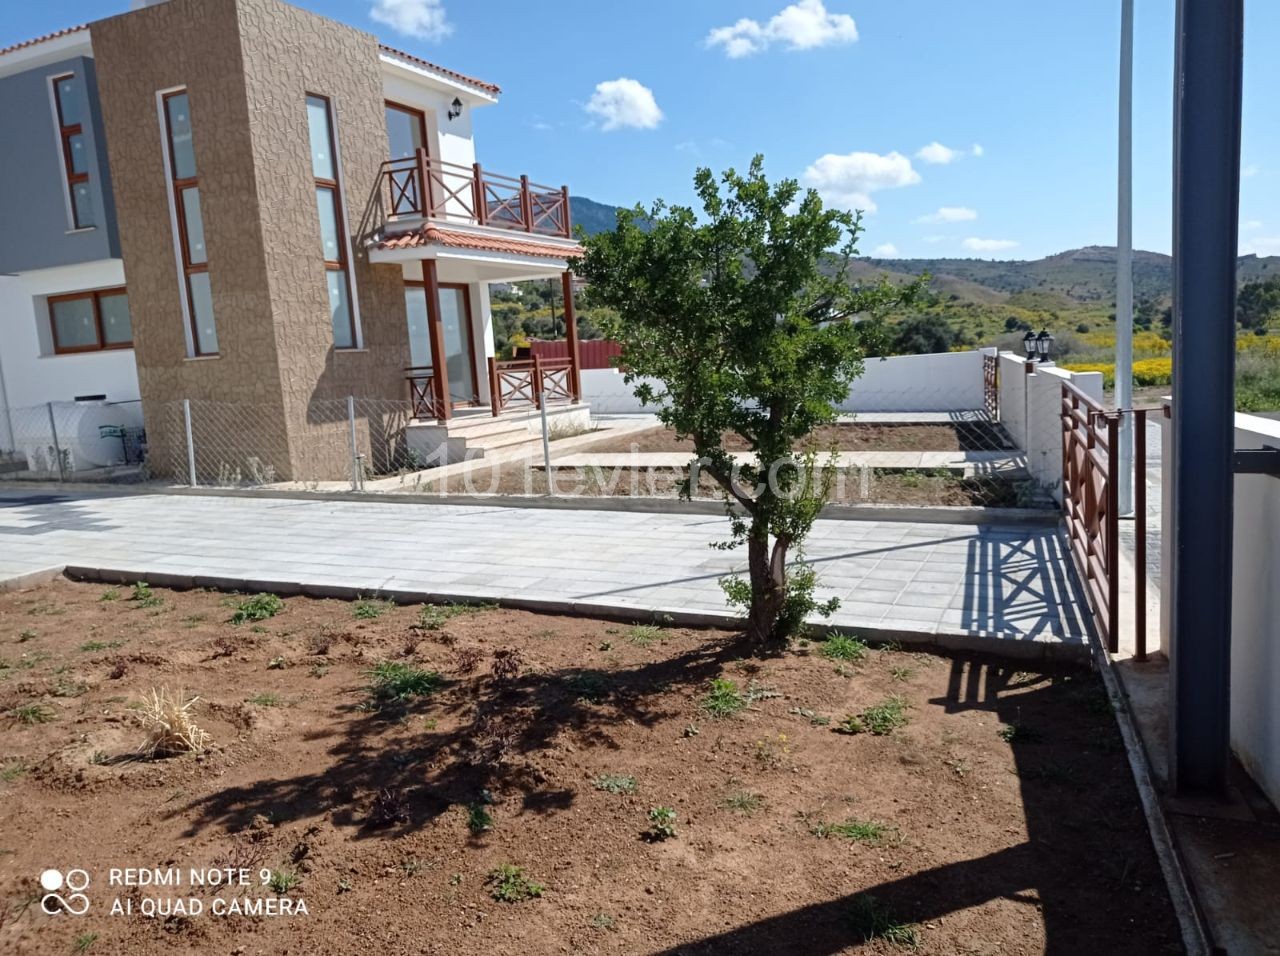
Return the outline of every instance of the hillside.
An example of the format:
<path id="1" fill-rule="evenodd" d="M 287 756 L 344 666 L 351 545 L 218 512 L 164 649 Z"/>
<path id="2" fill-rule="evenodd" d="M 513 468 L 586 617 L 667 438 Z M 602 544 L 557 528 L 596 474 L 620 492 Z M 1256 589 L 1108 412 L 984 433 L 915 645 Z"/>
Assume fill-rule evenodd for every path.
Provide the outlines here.
<path id="1" fill-rule="evenodd" d="M 588 236 L 603 232 L 612 231 L 615 227 L 618 207 L 597 202 L 582 196 L 571 195 L 570 202 L 571 220 L 575 227 L 579 225 Z"/>

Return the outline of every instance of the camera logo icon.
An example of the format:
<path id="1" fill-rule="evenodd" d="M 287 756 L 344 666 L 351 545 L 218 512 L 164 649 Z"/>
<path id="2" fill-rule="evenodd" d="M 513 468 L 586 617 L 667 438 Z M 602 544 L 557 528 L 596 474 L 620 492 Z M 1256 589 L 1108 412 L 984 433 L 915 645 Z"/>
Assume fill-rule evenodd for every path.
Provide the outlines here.
<path id="1" fill-rule="evenodd" d="M 84 892 L 89 886 L 90 878 L 86 870 L 73 867 L 64 874 L 56 869 L 47 869 L 40 874 L 40 885 L 46 892 L 41 901 L 41 908 L 47 915 L 57 915 L 61 913 L 77 916 L 85 915 L 89 908 L 89 899 Z M 66 890 L 67 896 L 60 895 L 60 890 Z"/>

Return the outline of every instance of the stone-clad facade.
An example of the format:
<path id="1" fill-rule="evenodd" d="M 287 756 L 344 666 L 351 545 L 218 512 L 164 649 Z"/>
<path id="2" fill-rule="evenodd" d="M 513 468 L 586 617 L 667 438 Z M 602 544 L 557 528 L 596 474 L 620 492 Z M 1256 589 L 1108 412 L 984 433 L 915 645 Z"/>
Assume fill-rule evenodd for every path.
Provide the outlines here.
<path id="1" fill-rule="evenodd" d="M 181 442 L 180 399 L 241 405 L 236 429 L 207 437 L 204 444 L 242 445 L 284 479 L 296 475 L 343 477 L 341 455 L 330 468 L 325 462 L 335 436 L 347 435 L 344 396 L 403 400 L 408 337 L 400 266 L 368 264 L 350 245 L 381 162 L 388 156 L 378 45 L 374 36 L 273 0 L 172 0 L 93 24 L 93 44 L 135 334 L 138 375 L 154 463 L 163 471 Z M 216 357 L 189 358 L 184 338 L 181 276 L 175 258 L 157 93 L 179 87 L 188 89 L 219 352 Z M 346 235 L 365 348 L 335 351 L 329 315 L 304 101 L 308 92 L 328 97 L 333 111 L 345 203 Z"/>

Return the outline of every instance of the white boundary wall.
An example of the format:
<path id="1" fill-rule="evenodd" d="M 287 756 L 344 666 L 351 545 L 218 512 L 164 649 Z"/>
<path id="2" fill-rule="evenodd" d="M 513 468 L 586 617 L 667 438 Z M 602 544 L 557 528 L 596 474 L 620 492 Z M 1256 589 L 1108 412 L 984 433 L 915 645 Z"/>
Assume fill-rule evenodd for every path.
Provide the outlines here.
<path id="1" fill-rule="evenodd" d="M 956 412 L 981 410 L 983 406 L 983 350 L 904 356 L 866 360 L 864 374 L 853 383 L 848 398 L 839 407 L 842 412 Z M 583 400 L 597 413 L 638 413 L 646 411 L 634 397 L 634 386 L 625 385 L 622 373 L 612 369 L 582 371 Z"/>

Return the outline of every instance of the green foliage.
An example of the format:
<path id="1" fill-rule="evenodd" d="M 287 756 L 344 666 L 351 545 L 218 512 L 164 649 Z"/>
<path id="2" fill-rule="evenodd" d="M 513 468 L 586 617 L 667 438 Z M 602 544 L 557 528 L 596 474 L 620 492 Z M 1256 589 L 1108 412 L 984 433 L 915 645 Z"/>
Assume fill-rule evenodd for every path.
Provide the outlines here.
<path id="1" fill-rule="evenodd" d="M 79 650 L 88 653 L 117 648 L 123 645 L 124 641 L 102 642 L 104 641 L 91 640 L 80 645 Z"/>
<path id="2" fill-rule="evenodd" d="M 642 625 L 638 624 L 628 628 L 624 635 L 627 641 L 636 646 L 646 648 L 663 637 L 663 629 L 654 625 Z"/>
<path id="3" fill-rule="evenodd" d="M 260 593 L 235 604 L 236 609 L 229 622 L 238 625 L 248 622 L 256 622 L 268 619 L 283 611 L 285 607 L 284 601 L 275 594 L 267 593 Z"/>
<path id="4" fill-rule="evenodd" d="M 76 935 L 73 941 L 73 952 L 80 953 L 88 952 L 99 937 L 98 932 L 84 932 Z"/>
<path id="5" fill-rule="evenodd" d="M 378 618 L 383 614 L 394 607 L 394 603 L 384 599 L 360 597 L 352 606 L 353 617 L 360 620 L 373 620 Z"/>
<path id="6" fill-rule="evenodd" d="M 712 717 L 720 719 L 734 716 L 749 705 L 749 698 L 741 692 L 733 680 L 721 678 L 712 679 L 710 689 L 701 701 L 701 709 Z"/>
<path id="7" fill-rule="evenodd" d="M 278 693 L 270 692 L 263 692 L 251 697 L 247 698 L 247 703 L 264 707 L 275 707 L 280 705 L 282 699 Z"/>
<path id="8" fill-rule="evenodd" d="M 1240 287 L 1237 297 L 1237 320 L 1242 327 L 1248 329 L 1260 329 L 1280 320 L 1280 277 L 1274 277 L 1261 281 L 1247 282 Z"/>
<path id="9" fill-rule="evenodd" d="M 660 806 L 649 809 L 648 818 L 650 825 L 644 836 L 651 841 L 662 841 L 673 838 L 677 835 L 675 824 L 677 817 L 676 811 L 672 807 Z"/>
<path id="10" fill-rule="evenodd" d="M 526 877 L 521 867 L 509 864 L 502 864 L 489 873 L 485 882 L 490 888 L 490 893 L 495 900 L 508 903 L 516 903 L 542 896 L 545 886 Z"/>
<path id="11" fill-rule="evenodd" d="M 588 238 L 574 270 L 589 282 L 588 299 L 617 313 L 605 330 L 623 346 L 620 364 L 640 401 L 656 407 L 661 421 L 694 444 L 702 472 L 716 481 L 731 511 L 732 546 L 747 546 L 749 574 L 748 639 L 758 645 L 785 640 L 809 612 L 830 606 L 812 604 L 812 570 L 797 589 L 788 589 L 787 551 L 802 544 L 830 489 L 832 467 L 817 468 L 817 453 L 794 459 L 792 449 L 817 426 L 832 421 L 881 329 L 873 318 L 912 299 L 920 285 L 896 286 L 888 282 L 849 284 L 844 273 L 862 227 L 859 215 L 825 208 L 815 190 L 802 194 L 796 180 L 768 183 L 758 156 L 744 176 L 730 169 L 717 180 L 709 169 L 698 169 L 694 184 L 703 209 L 701 218 L 690 208 L 657 203 L 649 210 L 619 211 L 617 229 Z M 746 440 L 755 460 L 739 468 L 724 443 L 725 434 L 735 434 Z M 828 249 L 840 249 L 836 270 L 829 271 Z M 744 597 L 741 587 L 727 589 L 730 599 Z M 692 475 L 681 492 L 691 494 Z"/>
<path id="12" fill-rule="evenodd" d="M 137 603 L 140 608 L 154 608 L 163 605 L 163 599 L 154 593 L 150 585 L 145 582 L 139 581 L 133 585 L 130 600 Z"/>
<path id="13" fill-rule="evenodd" d="M 867 732 L 877 736 L 885 736 L 906 725 L 909 721 L 907 714 L 908 703 L 904 697 L 893 696 L 855 715 L 847 716 L 836 727 L 837 732 L 848 734 L 856 734 Z"/>
<path id="14" fill-rule="evenodd" d="M 594 778 L 593 783 L 595 789 L 614 794 L 623 794 L 630 795 L 635 794 L 638 790 L 637 782 L 633 776 L 607 773 Z"/>
<path id="15" fill-rule="evenodd" d="M 102 602 L 110 602 L 118 600 L 120 597 L 120 590 L 115 587 L 111 587 L 102 594 L 99 599 Z"/>
<path id="16" fill-rule="evenodd" d="M 827 638 L 820 649 L 820 653 L 828 659 L 849 662 L 861 660 L 865 656 L 867 648 L 865 643 L 853 637 L 832 632 Z"/>
<path id="17" fill-rule="evenodd" d="M 851 819 L 841 823 L 828 823 L 820 821 L 809 821 L 809 829 L 812 834 L 824 839 L 833 837 L 869 845 L 879 845 L 891 828 L 878 822 Z"/>
<path id="18" fill-rule="evenodd" d="M 725 807 L 735 812 L 747 815 L 753 814 L 763 806 L 764 800 L 763 795 L 745 791 L 737 791 L 724 800 Z"/>
<path id="19" fill-rule="evenodd" d="M 973 344 L 967 335 L 957 330 L 945 316 L 937 314 L 918 313 L 892 327 L 891 354 L 902 355 L 943 353 Z"/>
<path id="20" fill-rule="evenodd" d="M 434 631 L 441 629 L 446 623 L 456 617 L 478 613 L 489 610 L 495 609 L 498 605 L 486 603 L 473 605 L 465 604 L 446 604 L 442 605 L 426 604 L 420 608 L 418 617 L 417 626 L 423 630 Z"/>
<path id="21" fill-rule="evenodd" d="M 428 696 L 436 691 L 442 683 L 441 675 L 437 672 L 415 667 L 407 663 L 396 661 L 382 661 L 366 673 L 371 678 L 370 697 L 376 706 L 403 705 L 418 697 Z"/>
<path id="22" fill-rule="evenodd" d="M 284 895 L 299 885 L 302 880 L 296 871 L 289 869 L 280 869 L 271 871 L 268 882 L 270 889 L 278 895 Z"/>
<path id="23" fill-rule="evenodd" d="M 1002 740 L 1008 743 L 1029 743 L 1038 741 L 1040 737 L 1039 732 L 1023 723 L 1014 721 L 1000 727 L 997 733 Z"/>
<path id="24" fill-rule="evenodd" d="M 467 828 L 474 836 L 488 831 L 493 828 L 494 820 L 482 802 L 477 802 L 467 805 Z"/>
<path id="25" fill-rule="evenodd" d="M 880 939 L 897 946 L 914 949 L 920 945 L 919 927 L 898 920 L 889 908 L 878 901 L 873 895 L 861 894 L 849 903 L 848 918 L 854 932 L 860 935 L 864 943 Z"/>
<path id="26" fill-rule="evenodd" d="M 54 716 L 48 708 L 41 704 L 33 703 L 14 707 L 10 712 L 12 717 L 21 723 L 31 725 L 50 722 Z"/>

